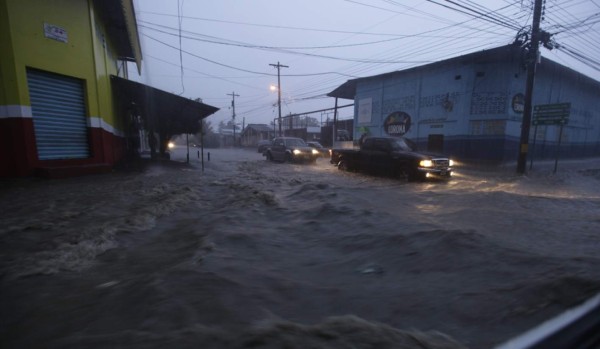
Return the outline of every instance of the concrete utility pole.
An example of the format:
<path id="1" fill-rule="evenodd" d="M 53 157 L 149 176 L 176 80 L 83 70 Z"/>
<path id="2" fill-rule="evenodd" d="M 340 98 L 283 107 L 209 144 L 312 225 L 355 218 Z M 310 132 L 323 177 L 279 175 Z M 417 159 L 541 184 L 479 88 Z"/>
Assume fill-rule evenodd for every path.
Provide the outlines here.
<path id="1" fill-rule="evenodd" d="M 528 150 L 529 137 L 532 113 L 532 102 L 535 72 L 537 63 L 540 39 L 540 23 L 542 8 L 542 0 L 535 0 L 534 9 L 532 29 L 530 50 L 528 59 L 527 74 L 523 118 L 522 122 L 520 143 L 517 167 L 517 173 L 524 174 L 526 170 L 526 166 Z"/>
<path id="2" fill-rule="evenodd" d="M 233 129 L 233 146 L 235 147 L 236 139 L 236 135 L 235 128 L 236 130 L 235 119 L 236 116 L 235 111 L 235 97 L 238 96 L 238 97 L 240 96 L 234 93 L 236 92 L 232 92 L 232 94 L 227 94 L 228 96 L 232 96 L 232 111 Z"/>
<path id="3" fill-rule="evenodd" d="M 282 129 L 281 108 L 281 94 L 280 73 L 280 68 L 289 68 L 289 66 L 283 65 L 281 65 L 278 60 L 277 64 L 268 64 L 277 68 L 278 83 L 277 87 L 278 93 L 278 111 L 279 131 L 279 136 L 282 136 Z"/>

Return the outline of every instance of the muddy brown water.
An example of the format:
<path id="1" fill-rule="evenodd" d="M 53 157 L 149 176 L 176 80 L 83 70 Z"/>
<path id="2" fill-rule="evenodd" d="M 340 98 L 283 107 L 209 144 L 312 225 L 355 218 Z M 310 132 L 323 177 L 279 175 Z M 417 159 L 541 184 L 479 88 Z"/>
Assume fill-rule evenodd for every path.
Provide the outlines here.
<path id="1" fill-rule="evenodd" d="M 308 348 L 489 348 L 600 292 L 600 188 L 600 161 L 567 165 L 556 176 L 543 169 L 520 178 L 508 170 L 482 171 L 463 169 L 449 182 L 410 183 L 396 179 L 341 172 L 321 158 L 316 165 L 270 163 L 250 150 L 214 149 L 203 173 L 198 160 L 192 157 L 192 166 L 149 165 L 145 170 L 53 181 L 31 180 L 3 180 L 0 191 L 0 346 L 8 348 L 37 347 L 95 347 Z"/>

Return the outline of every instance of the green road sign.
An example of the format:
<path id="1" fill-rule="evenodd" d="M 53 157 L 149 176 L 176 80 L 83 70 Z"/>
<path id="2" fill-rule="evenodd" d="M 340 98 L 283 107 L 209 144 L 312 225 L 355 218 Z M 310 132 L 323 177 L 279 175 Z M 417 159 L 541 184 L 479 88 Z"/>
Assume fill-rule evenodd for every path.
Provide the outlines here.
<path id="1" fill-rule="evenodd" d="M 533 110 L 533 114 L 532 125 L 566 125 L 569 119 L 571 103 L 557 103 L 557 104 L 536 105 Z"/>

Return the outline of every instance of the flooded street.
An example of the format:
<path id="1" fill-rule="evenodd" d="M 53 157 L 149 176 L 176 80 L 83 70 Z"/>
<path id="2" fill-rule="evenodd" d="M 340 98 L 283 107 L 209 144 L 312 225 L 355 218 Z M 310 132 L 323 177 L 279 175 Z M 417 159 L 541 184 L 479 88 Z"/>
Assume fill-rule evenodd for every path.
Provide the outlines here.
<path id="1" fill-rule="evenodd" d="M 252 348 L 491 348 L 600 292 L 600 161 L 563 162 L 557 174 L 539 164 L 529 176 L 516 176 L 513 169 L 460 170 L 450 182 L 409 183 L 402 180 L 339 171 L 324 158 L 313 165 L 271 163 L 253 150 L 212 149 L 203 173 L 194 148 L 190 166 L 179 164 L 149 166 L 143 170 L 60 180 L 25 180 L 0 182 L 0 346 L 4 348 L 41 347 L 103 347 Z M 176 158 L 185 159 L 184 149 L 176 149 Z"/>

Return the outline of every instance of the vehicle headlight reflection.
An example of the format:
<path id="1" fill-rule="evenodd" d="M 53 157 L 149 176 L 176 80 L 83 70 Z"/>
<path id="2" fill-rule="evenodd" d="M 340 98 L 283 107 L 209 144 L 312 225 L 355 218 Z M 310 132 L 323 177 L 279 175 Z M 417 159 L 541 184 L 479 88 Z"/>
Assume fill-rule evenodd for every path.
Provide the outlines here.
<path id="1" fill-rule="evenodd" d="M 450 167 L 454 166 L 454 162 L 451 158 L 449 161 L 449 165 Z"/>

